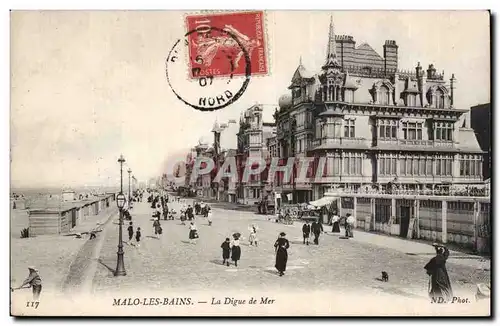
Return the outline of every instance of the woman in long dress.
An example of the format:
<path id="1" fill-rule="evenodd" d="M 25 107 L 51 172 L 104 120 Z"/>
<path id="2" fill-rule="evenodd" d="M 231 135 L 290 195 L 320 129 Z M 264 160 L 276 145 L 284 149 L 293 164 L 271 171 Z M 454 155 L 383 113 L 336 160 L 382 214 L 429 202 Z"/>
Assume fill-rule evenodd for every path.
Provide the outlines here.
<path id="1" fill-rule="evenodd" d="M 197 239 L 198 238 L 197 229 L 196 225 L 192 222 L 191 221 L 189 228 L 189 238 L 191 243 L 196 243 L 195 239 Z"/>
<path id="2" fill-rule="evenodd" d="M 453 294 L 449 277 L 447 272 L 446 265 L 447 258 L 449 257 L 449 251 L 446 247 L 442 245 L 434 244 L 436 252 L 436 256 L 431 259 L 425 266 L 427 273 L 430 277 L 430 291 L 429 295 L 432 299 L 437 300 L 441 298 L 448 302 L 453 298 Z"/>
<path id="3" fill-rule="evenodd" d="M 334 212 L 332 219 L 332 233 L 340 233 L 340 231 L 339 216 L 335 213 Z"/>
<path id="4" fill-rule="evenodd" d="M 279 272 L 279 276 L 283 276 L 285 271 L 286 271 L 286 266 L 288 258 L 288 255 L 287 250 L 289 247 L 289 241 L 285 238 L 286 234 L 283 232 L 281 232 L 278 239 L 276 241 L 274 245 L 274 246 L 276 250 L 276 260 L 275 267 L 278 271 Z"/>
<path id="5" fill-rule="evenodd" d="M 238 266 L 238 260 L 242 259 L 241 258 L 241 250 L 240 245 L 239 236 L 233 235 L 233 239 L 231 245 L 231 258 L 234 262 L 236 267 Z"/>

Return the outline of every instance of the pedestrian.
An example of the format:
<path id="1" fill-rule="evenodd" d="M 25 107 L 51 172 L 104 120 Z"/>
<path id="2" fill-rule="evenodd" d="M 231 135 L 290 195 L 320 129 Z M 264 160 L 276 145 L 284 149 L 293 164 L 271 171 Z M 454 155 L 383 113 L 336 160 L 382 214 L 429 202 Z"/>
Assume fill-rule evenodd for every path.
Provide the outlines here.
<path id="1" fill-rule="evenodd" d="M 194 222 L 191 222 L 189 228 L 189 238 L 191 243 L 196 243 L 196 241 L 195 239 L 199 238 L 196 225 L 195 226 Z"/>
<path id="2" fill-rule="evenodd" d="M 213 225 L 212 224 L 212 211 L 210 208 L 207 214 L 208 227 L 209 226 Z"/>
<path id="3" fill-rule="evenodd" d="M 276 258 L 275 267 L 278 271 L 280 277 L 284 275 L 286 268 L 288 257 L 287 249 L 289 248 L 289 241 L 285 238 L 286 234 L 282 231 L 279 235 L 279 236 L 274 245 L 276 252 Z"/>
<path id="4" fill-rule="evenodd" d="M 254 224 L 252 224 L 249 228 L 250 233 L 249 236 L 249 242 L 250 246 L 253 246 L 255 244 L 256 248 L 258 246 L 257 229 L 258 229 L 256 225 Z"/>
<path id="5" fill-rule="evenodd" d="M 29 267 L 28 268 L 29 274 L 28 276 L 19 288 L 22 288 L 29 284 L 30 287 L 32 287 L 33 295 L 33 300 L 37 302 L 39 298 L 41 293 L 42 287 L 42 281 L 37 269 L 35 267 L 31 266 Z"/>
<path id="6" fill-rule="evenodd" d="M 240 242 L 239 240 L 240 236 L 238 233 L 234 233 L 236 234 L 233 234 L 233 240 L 231 244 L 231 249 L 232 253 L 231 258 L 234 262 L 236 267 L 237 267 L 238 260 L 242 259 L 241 258 L 241 253 Z"/>
<path id="7" fill-rule="evenodd" d="M 153 223 L 153 227 L 155 236 L 157 236 L 159 233 L 159 229 L 160 225 L 159 218 L 156 218 Z"/>
<path id="8" fill-rule="evenodd" d="M 332 221 L 332 233 L 340 233 L 340 226 L 339 219 L 340 219 L 336 212 L 333 214 Z"/>
<path id="9" fill-rule="evenodd" d="M 354 218 L 350 213 L 346 214 L 345 229 L 345 236 L 349 238 L 353 237 L 353 230 L 355 222 Z"/>
<path id="10" fill-rule="evenodd" d="M 187 216 L 189 221 L 192 221 L 194 217 L 193 211 L 193 207 L 192 209 L 191 205 L 188 205 L 187 212 Z"/>
<path id="11" fill-rule="evenodd" d="M 230 239 L 228 238 L 226 238 L 224 242 L 221 244 L 223 261 L 222 265 L 227 264 L 228 267 L 229 266 L 229 262 L 231 247 Z"/>
<path id="12" fill-rule="evenodd" d="M 309 241 L 311 230 L 311 225 L 308 223 L 310 222 L 306 220 L 306 222 L 303 226 L 302 228 L 303 236 L 303 244 L 305 244 L 309 245 Z"/>
<path id="13" fill-rule="evenodd" d="M 437 300 L 444 300 L 444 302 L 449 302 L 453 297 L 453 292 L 451 287 L 451 283 L 447 271 L 446 266 L 446 262 L 449 256 L 449 250 L 445 246 L 434 243 L 433 245 L 436 251 L 436 256 L 431 259 L 425 266 L 426 271 L 429 276 L 429 297 L 437 301 L 433 301 L 439 303 L 441 302 Z"/>
<path id="14" fill-rule="evenodd" d="M 129 243 L 132 240 L 134 232 L 133 227 L 133 223 L 131 222 L 129 222 L 129 225 L 127 231 L 128 229 Z"/>
<path id="15" fill-rule="evenodd" d="M 320 223 L 319 218 L 318 220 L 314 221 L 311 226 L 311 231 L 314 235 L 314 244 L 319 245 L 319 237 L 323 230 L 322 224 Z"/>
<path id="16" fill-rule="evenodd" d="M 185 225 L 186 217 L 186 213 L 184 209 L 182 208 L 181 207 L 180 215 L 181 225 Z"/>
<path id="17" fill-rule="evenodd" d="M 135 236 L 137 245 L 136 243 L 137 248 L 138 247 L 140 246 L 141 234 L 141 230 L 139 226 L 136 231 L 136 235 Z"/>

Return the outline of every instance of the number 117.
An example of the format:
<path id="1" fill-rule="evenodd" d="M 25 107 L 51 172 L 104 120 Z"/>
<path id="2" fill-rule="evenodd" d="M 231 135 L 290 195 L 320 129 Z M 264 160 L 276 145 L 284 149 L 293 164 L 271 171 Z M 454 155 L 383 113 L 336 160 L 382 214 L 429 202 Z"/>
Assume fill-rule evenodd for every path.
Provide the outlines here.
<path id="1" fill-rule="evenodd" d="M 37 309 L 39 305 L 39 301 L 28 301 L 27 303 L 27 307 L 31 307 Z"/>

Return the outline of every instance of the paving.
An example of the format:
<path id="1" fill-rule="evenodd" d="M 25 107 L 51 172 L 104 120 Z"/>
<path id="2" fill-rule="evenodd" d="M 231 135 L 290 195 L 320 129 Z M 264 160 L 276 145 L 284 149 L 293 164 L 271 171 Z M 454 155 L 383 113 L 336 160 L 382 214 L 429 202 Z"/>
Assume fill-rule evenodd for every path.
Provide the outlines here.
<path id="1" fill-rule="evenodd" d="M 128 275 L 121 277 L 112 276 L 116 263 L 116 255 L 118 240 L 118 225 L 111 225 L 103 245 L 97 270 L 94 277 L 93 292 L 99 294 L 113 294 L 135 291 L 177 290 L 182 291 L 205 291 L 209 290 L 254 291 L 262 290 L 321 291 L 327 290 L 346 291 L 359 291 L 363 293 L 388 294 L 409 298 L 421 298 L 427 300 L 428 278 L 423 267 L 432 256 L 433 248 L 427 245 L 410 241 L 357 231 L 352 239 L 345 239 L 339 234 L 326 233 L 320 237 L 320 244 L 307 246 L 302 243 L 301 224 L 285 225 L 270 221 L 264 216 L 252 212 L 213 208 L 213 225 L 209 227 L 205 218 L 198 216 L 195 221 L 201 236 L 194 245 L 188 241 L 188 225 L 181 225 L 179 220 L 161 222 L 164 233 L 158 237 L 154 235 L 151 216 L 152 210 L 147 203 L 138 203 L 132 211 L 134 227 L 141 226 L 143 238 L 139 247 L 129 242 L 125 246 L 125 265 Z M 490 282 L 490 271 L 480 264 L 480 259 L 460 259 L 464 254 L 453 252 L 456 257 L 449 260 L 447 266 L 454 292 L 473 297 L 478 282 Z M 237 266 L 223 267 L 220 244 L 234 232 L 242 233 L 242 258 Z M 278 234 L 285 231 L 291 244 L 286 275 L 279 278 L 274 267 L 275 254 L 273 246 Z M 258 247 L 248 245 L 249 225 L 258 224 Z M 380 282 L 381 271 L 388 271 L 390 282 Z"/>
<path id="2" fill-rule="evenodd" d="M 54 235 L 48 235 L 26 238 L 20 238 L 20 232 L 13 232 L 11 236 L 10 256 L 11 286 L 17 288 L 28 275 L 27 267 L 32 265 L 37 267 L 43 282 L 43 294 L 59 295 L 62 289 L 76 287 L 83 282 L 85 274 L 91 266 L 91 255 L 97 251 L 96 246 L 97 242 L 89 241 L 89 235 L 83 235 L 81 239 L 74 236 Z M 116 211 L 116 207 L 111 207 L 102 211 L 97 215 L 89 216 L 70 233 L 88 231 L 106 222 Z M 25 211 L 13 210 L 11 216 L 11 226 L 18 229 L 28 226 L 29 219 Z M 13 292 L 13 298 L 22 297 L 31 297 L 31 289 Z"/>

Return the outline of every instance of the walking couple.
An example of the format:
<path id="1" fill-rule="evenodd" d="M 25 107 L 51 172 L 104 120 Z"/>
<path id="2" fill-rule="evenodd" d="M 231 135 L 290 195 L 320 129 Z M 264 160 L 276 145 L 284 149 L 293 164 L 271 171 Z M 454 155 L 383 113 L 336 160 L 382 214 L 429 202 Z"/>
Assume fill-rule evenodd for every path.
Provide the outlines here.
<path id="1" fill-rule="evenodd" d="M 234 235 L 233 233 L 233 239 L 231 242 L 229 238 L 226 238 L 224 242 L 221 244 L 223 260 L 223 266 L 225 263 L 228 267 L 230 265 L 229 260 L 230 256 L 236 267 L 238 266 L 238 260 L 240 260 L 241 256 L 240 240 L 240 235 L 239 233 L 235 233 Z"/>

